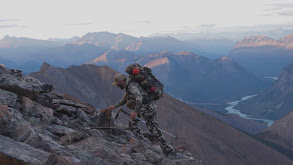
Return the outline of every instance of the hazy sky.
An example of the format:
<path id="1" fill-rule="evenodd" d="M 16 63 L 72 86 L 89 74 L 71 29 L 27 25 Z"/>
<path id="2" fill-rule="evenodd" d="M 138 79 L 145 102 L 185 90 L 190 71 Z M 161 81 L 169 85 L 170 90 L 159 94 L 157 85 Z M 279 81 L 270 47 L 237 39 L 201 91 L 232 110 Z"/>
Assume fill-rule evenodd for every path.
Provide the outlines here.
<path id="1" fill-rule="evenodd" d="M 5 35 L 43 39 L 58 37 L 59 38 L 68 38 L 76 35 L 81 36 L 89 32 L 107 31 L 115 33 L 120 32 L 136 36 L 147 36 L 154 33 L 181 32 L 192 32 L 221 31 L 230 29 L 243 30 L 256 27 L 266 28 L 276 27 L 289 28 L 293 28 L 293 4 L 292 0 L 45 0 L 0 0 L 0 38 L 4 37 Z"/>

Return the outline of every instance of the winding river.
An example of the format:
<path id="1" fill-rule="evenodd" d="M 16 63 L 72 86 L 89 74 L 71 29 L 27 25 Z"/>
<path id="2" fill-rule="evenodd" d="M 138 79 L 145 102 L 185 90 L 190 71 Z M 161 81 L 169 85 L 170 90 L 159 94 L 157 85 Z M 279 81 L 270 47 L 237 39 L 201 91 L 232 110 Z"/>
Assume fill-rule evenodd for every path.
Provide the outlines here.
<path id="1" fill-rule="evenodd" d="M 246 96 L 241 98 L 241 100 L 239 100 L 227 103 L 229 106 L 224 109 L 228 111 L 227 114 L 235 114 L 243 118 L 253 120 L 266 122 L 268 126 L 270 126 L 275 122 L 272 120 L 264 119 L 252 117 L 249 115 L 241 113 L 240 110 L 235 109 L 233 108 L 241 102 L 252 98 L 258 95 L 259 94 L 254 94 L 256 95 L 252 95 Z"/>

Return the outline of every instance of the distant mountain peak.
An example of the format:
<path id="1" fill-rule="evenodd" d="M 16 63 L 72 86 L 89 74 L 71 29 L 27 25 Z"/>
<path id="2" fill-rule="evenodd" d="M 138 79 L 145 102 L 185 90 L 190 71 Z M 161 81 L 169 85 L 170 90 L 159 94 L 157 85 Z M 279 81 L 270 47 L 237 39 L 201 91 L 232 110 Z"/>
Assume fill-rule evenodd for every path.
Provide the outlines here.
<path id="1" fill-rule="evenodd" d="M 164 55 L 174 55 L 174 53 L 167 50 L 163 51 L 159 54 Z"/>
<path id="2" fill-rule="evenodd" d="M 223 60 L 232 61 L 232 59 L 228 57 L 224 56 L 225 57 L 221 57 L 218 59 Z"/>
<path id="3" fill-rule="evenodd" d="M 234 49 L 244 47 L 259 47 L 263 46 L 278 47 L 282 47 L 288 49 L 293 49 L 293 34 L 289 35 L 288 35 L 278 40 L 275 40 L 269 37 L 263 36 L 260 35 L 256 36 L 245 37 L 234 46 Z"/>
<path id="4" fill-rule="evenodd" d="M 53 67 L 51 65 L 45 62 L 44 62 L 41 67 L 40 70 L 40 72 L 44 73 L 45 72 L 49 69 L 47 68 Z"/>
<path id="5" fill-rule="evenodd" d="M 259 36 L 254 36 L 246 37 L 237 43 L 235 47 L 233 48 L 248 47 L 252 47 L 267 46 L 267 45 L 272 46 L 276 46 L 280 45 L 273 39 L 265 36 L 257 35 Z"/>
<path id="6" fill-rule="evenodd" d="M 83 36 L 79 39 L 71 43 L 81 45 L 88 43 L 86 44 L 91 44 L 96 46 L 100 46 L 111 49 L 118 50 L 124 49 L 128 47 L 130 45 L 136 42 L 137 42 L 138 38 L 128 35 L 121 33 L 117 34 L 108 32 L 95 32 L 91 33 L 88 33 Z"/>
<path id="7" fill-rule="evenodd" d="M 57 46 L 61 45 L 52 41 L 36 39 L 34 39 L 23 37 L 16 37 L 7 35 L 1 40 L 0 41 L 0 48 L 11 48 L 28 47 L 35 47 L 33 48 L 42 47 L 47 47 Z"/>
<path id="8" fill-rule="evenodd" d="M 5 39 L 13 38 L 13 37 L 10 36 L 9 35 L 6 35 L 2 40 Z M 14 38 L 15 38 L 15 37 Z"/>
<path id="9" fill-rule="evenodd" d="M 176 54 L 177 55 L 196 55 L 197 56 L 195 53 L 187 51 L 183 51 Z"/>
<path id="10" fill-rule="evenodd" d="M 169 64 L 170 62 L 168 58 L 169 57 L 162 57 L 164 58 L 155 59 L 146 64 L 145 66 L 151 68 L 161 65 L 165 64 Z"/>

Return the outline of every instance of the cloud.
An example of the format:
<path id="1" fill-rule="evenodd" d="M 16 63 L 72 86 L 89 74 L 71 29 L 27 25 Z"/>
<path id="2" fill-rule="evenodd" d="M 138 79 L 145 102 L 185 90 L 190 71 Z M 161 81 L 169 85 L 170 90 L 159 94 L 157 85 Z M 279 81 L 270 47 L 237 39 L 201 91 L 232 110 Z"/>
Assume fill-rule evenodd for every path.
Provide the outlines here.
<path id="1" fill-rule="evenodd" d="M 291 11 L 286 11 L 278 12 L 277 15 L 284 16 L 293 16 L 293 10 L 289 10 Z"/>
<path id="2" fill-rule="evenodd" d="M 0 29 L 8 28 L 23 27 L 25 26 L 21 26 L 15 22 L 21 21 L 18 19 L 0 19 Z M 11 22 L 10 24 L 8 23 Z M 13 23 L 14 22 L 16 23 Z"/>
<path id="3" fill-rule="evenodd" d="M 78 23 L 68 24 L 66 25 L 75 26 L 84 26 L 94 24 L 91 22 L 81 22 L 83 23 Z"/>
<path id="4" fill-rule="evenodd" d="M 216 24 L 203 24 L 198 27 L 207 28 L 211 28 L 216 26 Z"/>
<path id="5" fill-rule="evenodd" d="M 16 24 L 10 24 L 8 25 L 0 25 L 0 29 L 7 28 L 12 28 L 19 27 L 23 27 Z"/>
<path id="6" fill-rule="evenodd" d="M 269 4 L 265 6 L 268 8 L 264 9 L 265 12 L 269 12 L 267 13 L 265 13 L 264 16 L 289 16 L 293 15 L 293 4 Z"/>
<path id="7" fill-rule="evenodd" d="M 286 11 L 280 11 L 268 13 L 263 15 L 264 16 L 293 16 L 293 10 L 288 10 Z"/>
<path id="8" fill-rule="evenodd" d="M 280 9 L 289 8 L 293 8 L 293 4 L 269 4 L 265 6 L 273 7 L 282 8 Z"/>
<path id="9" fill-rule="evenodd" d="M 272 11 L 278 11 L 282 9 L 283 8 L 279 7 L 274 6 L 276 7 L 270 7 L 263 10 L 265 11 L 269 11 L 267 12 Z"/>
<path id="10" fill-rule="evenodd" d="M 149 20 L 143 20 L 141 21 L 137 21 L 134 23 L 141 24 L 151 24 L 151 21 Z"/>
<path id="11" fill-rule="evenodd" d="M 19 19 L 0 19 L 0 22 L 12 22 L 19 21 Z"/>

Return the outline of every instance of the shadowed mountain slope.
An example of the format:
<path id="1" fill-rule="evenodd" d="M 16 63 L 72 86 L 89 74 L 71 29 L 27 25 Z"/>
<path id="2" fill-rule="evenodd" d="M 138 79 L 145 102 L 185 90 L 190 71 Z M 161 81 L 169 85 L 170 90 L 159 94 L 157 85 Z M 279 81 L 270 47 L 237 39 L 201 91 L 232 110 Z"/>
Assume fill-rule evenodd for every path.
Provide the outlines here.
<path id="1" fill-rule="evenodd" d="M 243 112 L 248 114 L 260 116 L 268 118 L 275 120 L 279 119 L 287 114 L 292 110 L 293 104 L 292 99 L 293 101 L 293 64 L 290 64 L 283 69 L 277 81 L 268 89 L 264 91 L 252 99 L 241 102 L 240 104 L 235 107 L 238 109 L 243 110 Z"/>
<path id="2" fill-rule="evenodd" d="M 280 151 L 285 153 L 293 159 L 293 111 L 291 111 L 291 112 L 276 122 L 264 132 L 258 135 L 259 138 L 267 143 Z"/>

